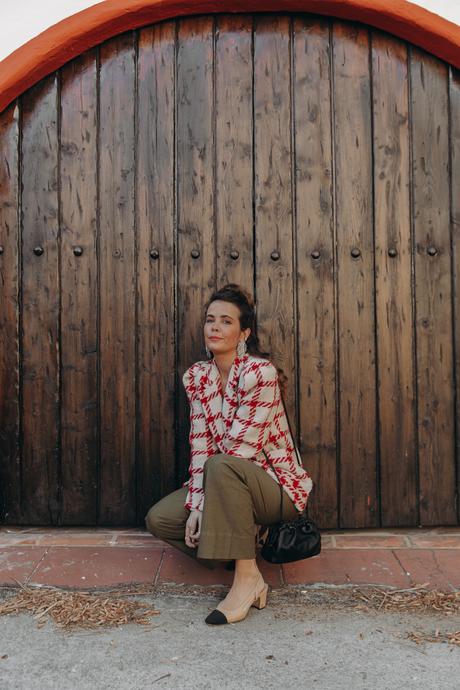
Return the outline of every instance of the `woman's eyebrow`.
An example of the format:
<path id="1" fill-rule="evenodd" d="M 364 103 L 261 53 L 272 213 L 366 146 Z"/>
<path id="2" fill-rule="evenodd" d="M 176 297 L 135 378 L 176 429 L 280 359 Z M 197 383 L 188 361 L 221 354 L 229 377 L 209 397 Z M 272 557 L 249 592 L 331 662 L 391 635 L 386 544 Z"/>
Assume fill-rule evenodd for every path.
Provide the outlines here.
<path id="1" fill-rule="evenodd" d="M 226 314 L 220 316 L 223 318 L 230 318 L 232 321 L 233 319 L 234 318 L 229 315 L 224 315 Z M 206 317 L 209 318 L 209 317 L 214 318 L 214 315 L 210 314 Z"/>

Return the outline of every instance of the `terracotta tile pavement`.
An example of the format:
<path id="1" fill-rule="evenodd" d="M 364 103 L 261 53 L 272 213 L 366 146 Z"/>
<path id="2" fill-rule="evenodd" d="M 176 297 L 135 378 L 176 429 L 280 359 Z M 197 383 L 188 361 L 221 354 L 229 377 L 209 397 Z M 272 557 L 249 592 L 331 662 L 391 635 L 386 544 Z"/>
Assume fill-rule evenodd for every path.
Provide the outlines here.
<path id="1" fill-rule="evenodd" d="M 394 555 L 391 549 L 373 549 L 365 550 L 351 549 L 346 551 L 330 549 L 322 551 L 321 555 L 304 562 L 302 561 L 283 565 L 284 578 L 287 584 L 314 584 L 318 582 L 337 585 L 344 584 L 390 584 L 398 588 L 411 587 L 410 582 Z"/>
<path id="2" fill-rule="evenodd" d="M 80 588 L 104 587 L 127 583 L 163 583 L 208 585 L 231 584 L 233 574 L 221 566 L 211 570 L 160 541 L 141 528 L 27 528 L 2 526 L 0 530 L 0 586 L 14 585 L 18 582 Z M 445 591 L 460 590 L 460 527 L 429 529 L 394 529 L 331 531 L 323 532 L 321 556 L 277 567 L 258 558 L 265 579 L 273 588 L 288 585 L 382 585 L 402 588 L 420 585 Z"/>
<path id="3" fill-rule="evenodd" d="M 57 586 L 87 587 L 108 586 L 133 582 L 133 577 L 138 582 L 151 582 L 156 575 L 161 561 L 162 553 L 161 549 L 142 549 L 127 547 L 68 547 L 61 546 L 49 548 L 28 581 L 40 584 L 45 584 Z"/>

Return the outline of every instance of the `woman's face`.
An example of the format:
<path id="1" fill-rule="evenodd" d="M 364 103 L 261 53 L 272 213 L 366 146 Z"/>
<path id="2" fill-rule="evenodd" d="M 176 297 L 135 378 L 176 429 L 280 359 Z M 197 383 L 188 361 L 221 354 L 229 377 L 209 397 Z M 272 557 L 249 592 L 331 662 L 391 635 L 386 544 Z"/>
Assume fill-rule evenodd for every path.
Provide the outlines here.
<path id="1" fill-rule="evenodd" d="M 239 340 L 245 339 L 249 336 L 250 332 L 249 328 L 242 331 L 240 327 L 239 310 L 235 304 L 221 300 L 215 300 L 209 306 L 206 313 L 204 328 L 204 332 L 205 344 L 212 353 L 216 354 L 235 353 Z"/>

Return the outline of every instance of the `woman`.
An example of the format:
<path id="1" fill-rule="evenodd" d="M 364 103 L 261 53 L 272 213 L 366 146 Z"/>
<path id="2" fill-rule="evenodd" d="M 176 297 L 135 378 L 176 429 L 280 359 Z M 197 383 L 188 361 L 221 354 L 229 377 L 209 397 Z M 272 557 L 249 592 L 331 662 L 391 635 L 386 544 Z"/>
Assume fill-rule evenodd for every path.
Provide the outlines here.
<path id="1" fill-rule="evenodd" d="M 283 407 L 277 369 L 260 350 L 255 330 L 255 307 L 250 295 L 237 285 L 229 284 L 213 293 L 205 307 L 204 338 L 208 360 L 195 362 L 184 374 L 183 381 L 190 406 L 190 478 L 181 488 L 161 500 L 151 508 L 146 517 L 147 528 L 156 536 L 204 562 L 235 561 L 235 573 L 233 583 L 227 595 L 205 620 L 209 624 L 221 624 L 240 621 L 245 618 L 251 606 L 265 607 L 268 588 L 257 566 L 255 556 L 255 536 L 258 525 L 268 525 L 280 520 L 280 491 L 278 477 L 283 490 L 283 520 L 295 519 L 305 507 L 312 482 L 307 472 L 299 465 Z"/>

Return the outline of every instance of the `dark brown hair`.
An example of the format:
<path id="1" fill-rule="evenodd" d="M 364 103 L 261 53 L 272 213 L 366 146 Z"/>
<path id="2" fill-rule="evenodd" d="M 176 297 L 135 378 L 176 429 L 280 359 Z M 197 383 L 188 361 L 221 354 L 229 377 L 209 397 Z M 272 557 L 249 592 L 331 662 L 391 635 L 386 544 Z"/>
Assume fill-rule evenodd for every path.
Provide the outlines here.
<path id="1" fill-rule="evenodd" d="M 252 296 L 249 292 L 239 285 L 234 283 L 228 283 L 221 288 L 214 291 L 204 307 L 204 318 L 206 318 L 207 310 L 212 302 L 218 300 L 229 302 L 236 305 L 239 311 L 239 320 L 241 330 L 250 329 L 250 334 L 246 341 L 247 350 L 249 354 L 266 359 L 270 359 L 270 353 L 262 351 L 258 338 L 256 329 L 257 325 L 255 304 Z M 278 371 L 279 384 L 282 395 L 285 396 L 287 378 L 282 369 L 272 362 Z"/>

